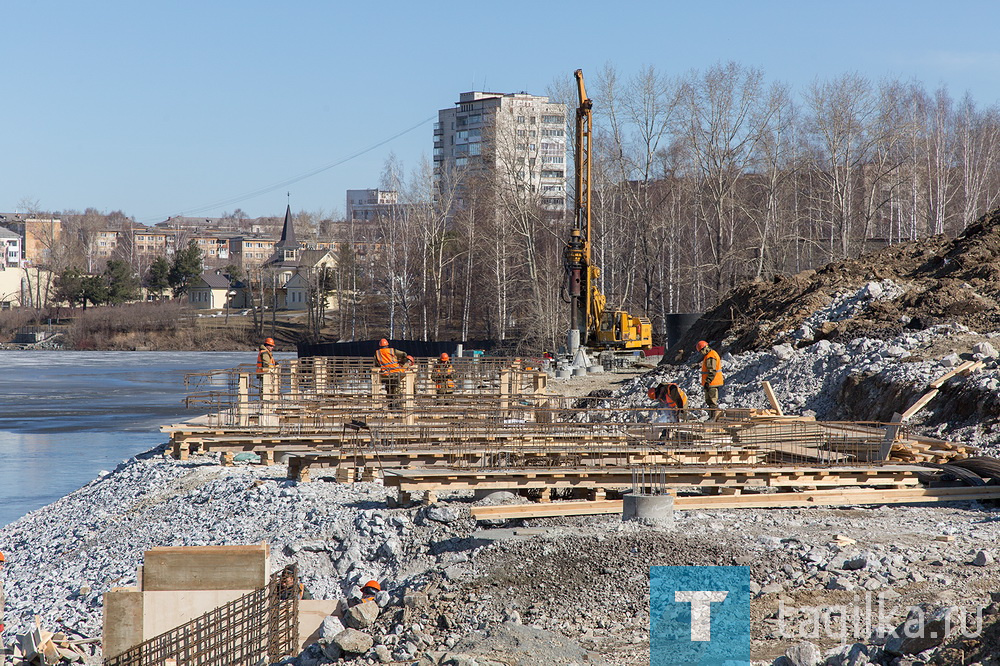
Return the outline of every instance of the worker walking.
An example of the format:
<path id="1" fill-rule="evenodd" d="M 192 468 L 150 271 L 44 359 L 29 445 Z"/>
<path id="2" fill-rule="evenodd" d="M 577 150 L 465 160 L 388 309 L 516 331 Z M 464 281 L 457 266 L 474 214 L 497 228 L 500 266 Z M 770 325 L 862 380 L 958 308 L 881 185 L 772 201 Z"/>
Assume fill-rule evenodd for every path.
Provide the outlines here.
<path id="1" fill-rule="evenodd" d="M 259 347 L 256 368 L 256 376 L 262 400 L 273 392 L 273 377 L 272 373 L 276 373 L 276 369 L 278 364 L 273 355 L 275 343 L 270 336 L 263 341 Z"/>
<path id="2" fill-rule="evenodd" d="M 388 341 L 384 338 L 380 340 L 379 347 L 374 356 L 388 401 L 388 410 L 400 410 L 400 404 L 399 395 L 401 391 L 403 377 L 409 364 L 413 363 L 413 358 L 404 352 L 390 347 Z"/>
<path id="3" fill-rule="evenodd" d="M 684 417 L 688 400 L 685 392 L 675 383 L 661 383 L 655 387 L 651 387 L 647 393 L 649 398 L 658 402 L 660 408 L 659 413 L 653 421 L 659 423 L 679 423 Z"/>
<path id="4" fill-rule="evenodd" d="M 716 420 L 717 412 L 719 405 L 719 390 L 724 384 L 724 379 L 721 370 L 721 360 L 718 352 L 712 349 L 706 341 L 702 340 L 696 343 L 696 350 L 702 354 L 701 371 L 701 382 L 704 392 L 705 403 L 709 411 L 708 420 Z"/>
<path id="5" fill-rule="evenodd" d="M 432 368 L 432 381 L 434 382 L 437 396 L 443 396 L 454 393 L 455 383 L 453 378 L 454 372 L 454 368 L 447 353 L 442 353 Z"/>

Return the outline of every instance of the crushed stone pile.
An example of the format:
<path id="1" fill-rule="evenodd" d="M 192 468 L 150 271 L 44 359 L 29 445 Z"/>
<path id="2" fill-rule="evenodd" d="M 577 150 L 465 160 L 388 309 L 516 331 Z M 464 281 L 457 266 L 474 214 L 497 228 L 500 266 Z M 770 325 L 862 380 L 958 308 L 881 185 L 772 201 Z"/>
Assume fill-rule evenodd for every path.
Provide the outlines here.
<path id="1" fill-rule="evenodd" d="M 766 409 L 770 407 L 760 382 L 769 381 L 785 413 L 815 416 L 820 420 L 889 421 L 894 412 L 902 412 L 925 393 L 929 384 L 966 360 L 982 360 L 985 367 L 967 377 L 956 376 L 943 385 L 938 395 L 910 421 L 919 433 L 979 447 L 984 454 L 1000 455 L 1000 332 L 981 335 L 960 324 L 939 324 L 923 330 L 911 330 L 889 339 L 859 337 L 846 342 L 819 340 L 800 346 L 785 341 L 764 349 L 735 353 L 725 351 L 722 356 L 725 381 L 720 406 L 744 409 Z M 623 384 L 604 404 L 632 408 L 649 407 L 646 389 L 661 382 L 677 382 L 687 394 L 692 408 L 704 407 L 697 354 L 693 352 L 682 363 L 662 365 Z M 849 309 L 862 307 L 869 299 L 867 286 L 835 299 L 839 307 Z"/>
<path id="2" fill-rule="evenodd" d="M 297 666 L 317 666 L 343 658 L 335 640 L 364 639 L 365 651 L 348 663 L 447 664 L 602 664 L 618 666 L 648 663 L 648 566 L 742 564 L 754 572 L 752 620 L 757 651 L 772 660 L 796 642 L 781 635 L 774 609 L 779 599 L 790 609 L 781 621 L 798 631 L 808 620 L 794 609 L 881 592 L 891 602 L 880 637 L 905 618 L 910 605 L 924 603 L 947 608 L 987 608 L 1000 585 L 998 509 L 988 506 L 757 510 L 680 512 L 673 531 L 622 522 L 617 516 L 533 520 L 526 539 L 484 535 L 468 513 L 473 505 L 519 501 L 506 492 L 475 500 L 467 493 L 450 496 L 435 505 L 386 508 L 386 489 L 378 484 L 298 483 L 281 479 L 283 467 L 251 465 L 219 467 L 217 455 L 196 456 L 184 462 L 167 457 L 163 447 L 129 460 L 78 491 L 0 530 L 8 565 L 6 571 L 8 638 L 29 628 L 38 614 L 44 626 L 82 636 L 100 636 L 102 594 L 113 586 L 133 584 L 143 551 L 155 546 L 270 543 L 273 567 L 297 561 L 307 588 L 317 598 L 345 598 L 369 577 L 384 582 L 378 618 L 358 634 L 331 620 L 322 640 L 288 662 Z M 866 643 L 871 654 L 890 654 L 867 634 L 848 637 Z M 814 642 L 816 650 L 836 651 L 845 641 L 828 637 Z"/>
<path id="3" fill-rule="evenodd" d="M 765 349 L 784 342 L 798 346 L 820 339 L 844 342 L 860 337 L 891 340 L 906 331 L 921 330 L 943 323 L 956 323 L 983 333 L 1000 331 L 1000 208 L 981 217 L 956 239 L 940 236 L 895 245 L 856 259 L 834 262 L 818 270 L 806 270 L 793 276 L 777 276 L 770 284 L 760 280 L 737 287 L 694 325 L 667 355 L 692 348 L 696 340 L 723 341 L 732 353 Z M 867 302 L 851 305 L 841 300 L 844 294 L 851 294 L 867 288 Z"/>

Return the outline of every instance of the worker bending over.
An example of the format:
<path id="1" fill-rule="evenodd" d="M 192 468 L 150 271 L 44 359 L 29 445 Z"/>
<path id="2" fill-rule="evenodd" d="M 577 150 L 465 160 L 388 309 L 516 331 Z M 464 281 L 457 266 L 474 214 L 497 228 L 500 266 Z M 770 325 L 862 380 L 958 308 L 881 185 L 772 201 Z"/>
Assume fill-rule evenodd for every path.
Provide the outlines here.
<path id="1" fill-rule="evenodd" d="M 697 341 L 696 350 L 702 354 L 701 369 L 701 382 L 704 392 L 704 397 L 708 413 L 708 420 L 716 420 L 717 412 L 719 405 L 719 389 L 725 384 L 721 370 L 721 360 L 718 352 L 712 349 L 706 341 Z"/>
<path id="2" fill-rule="evenodd" d="M 388 410 L 399 410 L 401 406 L 399 398 L 402 386 L 402 379 L 406 371 L 406 367 L 413 363 L 413 358 L 404 352 L 390 347 L 388 341 L 384 338 L 380 340 L 379 347 L 374 356 L 380 375 L 382 383 L 388 399 Z"/>
<path id="3" fill-rule="evenodd" d="M 659 413 L 653 422 L 662 423 L 679 423 L 684 417 L 688 399 L 684 391 L 675 383 L 661 383 L 654 387 L 649 388 L 647 394 L 650 399 L 658 402 Z"/>

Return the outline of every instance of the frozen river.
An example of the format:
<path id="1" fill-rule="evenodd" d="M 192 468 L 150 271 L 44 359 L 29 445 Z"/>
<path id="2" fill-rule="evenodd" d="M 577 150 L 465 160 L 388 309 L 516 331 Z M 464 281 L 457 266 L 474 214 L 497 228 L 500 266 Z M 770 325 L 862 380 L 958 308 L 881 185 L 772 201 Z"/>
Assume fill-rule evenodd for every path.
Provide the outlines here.
<path id="1" fill-rule="evenodd" d="M 158 426 L 198 416 L 198 411 L 185 409 L 184 375 L 256 363 L 256 353 L 249 352 L 83 352 L 61 351 L 0 351 L 0 366 L 4 367 L 2 399 L 0 403 L 0 525 L 4 525 L 73 491 L 94 479 L 101 470 L 111 470 L 120 462 L 168 440 Z"/>

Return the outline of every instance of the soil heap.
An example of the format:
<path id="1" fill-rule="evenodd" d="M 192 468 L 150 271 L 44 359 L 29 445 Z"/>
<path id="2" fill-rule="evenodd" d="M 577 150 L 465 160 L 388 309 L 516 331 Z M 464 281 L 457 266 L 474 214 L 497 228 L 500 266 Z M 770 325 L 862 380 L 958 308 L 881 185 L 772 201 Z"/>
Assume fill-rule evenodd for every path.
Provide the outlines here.
<path id="1" fill-rule="evenodd" d="M 821 340 L 847 341 L 860 337 L 887 339 L 899 336 L 906 330 L 922 330 L 943 322 L 958 323 L 981 333 L 1000 330 L 1000 208 L 979 218 L 955 239 L 939 236 L 898 244 L 856 259 L 833 262 L 818 270 L 806 270 L 790 277 L 777 275 L 772 282 L 754 281 L 732 290 L 719 305 L 705 314 L 671 351 L 692 349 L 696 340 L 723 341 L 731 353 L 763 349 L 782 342 L 790 333 L 807 325 L 810 335 L 799 336 L 799 345 Z M 880 294 L 868 308 L 852 311 L 831 309 L 839 295 L 888 280 L 899 288 Z M 828 309 L 831 318 L 816 322 L 813 314 Z"/>

